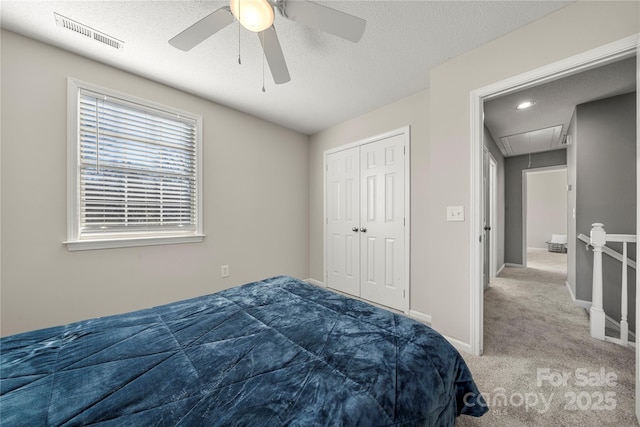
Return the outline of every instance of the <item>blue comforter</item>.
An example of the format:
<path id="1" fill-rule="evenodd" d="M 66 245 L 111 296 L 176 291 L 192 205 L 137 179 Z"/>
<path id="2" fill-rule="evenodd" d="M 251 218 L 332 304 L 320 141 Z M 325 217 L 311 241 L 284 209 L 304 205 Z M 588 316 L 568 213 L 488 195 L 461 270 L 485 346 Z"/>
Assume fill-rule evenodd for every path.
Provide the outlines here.
<path id="1" fill-rule="evenodd" d="M 430 328 L 413 320 L 287 277 L 278 277 L 159 307 L 5 337 L 0 340 L 0 421 L 6 426 L 83 425 L 98 423 L 105 426 L 221 426 L 225 425 L 259 426 L 341 426 L 452 426 L 458 414 L 481 416 L 487 408 L 475 400 L 479 393 L 462 358 L 446 340 Z"/>

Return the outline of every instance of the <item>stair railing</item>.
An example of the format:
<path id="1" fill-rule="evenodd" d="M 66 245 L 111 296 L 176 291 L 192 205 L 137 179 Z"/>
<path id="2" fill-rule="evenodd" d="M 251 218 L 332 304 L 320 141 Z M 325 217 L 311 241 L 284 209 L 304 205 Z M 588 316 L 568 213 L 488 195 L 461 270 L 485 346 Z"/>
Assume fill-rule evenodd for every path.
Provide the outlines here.
<path id="1" fill-rule="evenodd" d="M 602 223 L 593 223 L 588 242 L 593 250 L 594 257 L 593 266 L 592 299 L 590 311 L 590 333 L 593 338 L 614 342 L 625 346 L 629 345 L 628 310 L 628 266 L 636 270 L 636 262 L 627 258 L 628 243 L 637 243 L 637 235 L 619 234 L 607 234 Z M 603 307 L 603 285 L 602 256 L 603 252 L 622 263 L 620 338 L 607 337 L 605 333 L 606 317 Z M 606 246 L 607 242 L 618 242 L 623 244 L 622 254 Z M 579 239 L 587 242 L 586 236 L 580 234 Z"/>

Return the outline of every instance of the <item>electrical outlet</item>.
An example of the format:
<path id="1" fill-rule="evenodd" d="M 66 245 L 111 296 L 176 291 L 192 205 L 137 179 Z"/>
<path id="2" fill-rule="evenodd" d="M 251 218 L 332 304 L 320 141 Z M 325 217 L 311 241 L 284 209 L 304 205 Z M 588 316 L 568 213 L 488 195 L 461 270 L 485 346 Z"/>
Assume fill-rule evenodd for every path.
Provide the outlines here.
<path id="1" fill-rule="evenodd" d="M 229 269 L 229 265 L 222 265 L 220 269 L 221 273 L 221 277 L 224 278 L 229 277 L 230 274 Z"/>

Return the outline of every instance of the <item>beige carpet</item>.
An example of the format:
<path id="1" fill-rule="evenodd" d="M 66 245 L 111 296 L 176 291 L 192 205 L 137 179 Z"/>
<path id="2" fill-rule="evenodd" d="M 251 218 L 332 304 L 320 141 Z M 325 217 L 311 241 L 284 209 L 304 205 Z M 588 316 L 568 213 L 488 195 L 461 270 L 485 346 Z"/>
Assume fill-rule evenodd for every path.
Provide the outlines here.
<path id="1" fill-rule="evenodd" d="M 463 354 L 478 386 L 490 407 L 490 412 L 478 419 L 462 415 L 456 423 L 456 427 L 471 426 L 613 426 L 624 427 L 637 425 L 635 414 L 635 357 L 634 350 L 592 339 L 589 335 L 588 315 L 585 310 L 574 305 L 565 284 L 566 276 L 566 254 L 555 254 L 540 250 L 535 250 L 528 253 L 528 268 L 506 268 L 492 282 L 484 297 L 484 355 L 480 357 Z"/>

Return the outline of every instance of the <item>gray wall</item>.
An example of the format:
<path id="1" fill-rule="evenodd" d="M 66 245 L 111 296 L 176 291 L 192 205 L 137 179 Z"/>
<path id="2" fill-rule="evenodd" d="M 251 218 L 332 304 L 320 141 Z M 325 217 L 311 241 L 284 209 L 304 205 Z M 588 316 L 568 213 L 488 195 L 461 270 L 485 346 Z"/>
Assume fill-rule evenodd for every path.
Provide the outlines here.
<path id="1" fill-rule="evenodd" d="M 576 233 L 589 235 L 592 222 L 603 222 L 607 233 L 620 234 L 636 234 L 636 93 L 627 94 L 579 105 L 576 108 L 576 135 L 575 139 L 576 153 Z M 620 314 L 620 298 L 621 264 L 604 255 L 603 264 L 605 289 L 604 294 L 604 309 L 607 314 L 618 321 Z M 576 299 L 591 301 L 592 285 L 592 253 L 587 251 L 584 245 L 577 245 L 576 256 Z M 636 299 L 633 291 L 629 299 L 629 326 L 635 325 L 635 305 L 630 303 Z M 635 282 L 634 270 L 629 269 L 630 284 Z M 635 260 L 635 245 L 630 245 L 630 257 Z M 608 245 L 621 251 L 615 244 Z"/>
<path id="2" fill-rule="evenodd" d="M 566 149 L 557 150 L 527 155 L 508 157 L 505 160 L 505 263 L 515 265 L 523 265 L 523 195 L 522 174 L 523 170 L 541 168 L 552 166 L 566 165 Z"/>

